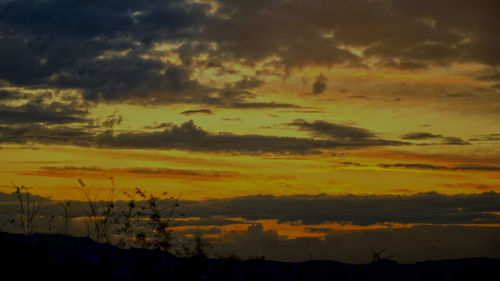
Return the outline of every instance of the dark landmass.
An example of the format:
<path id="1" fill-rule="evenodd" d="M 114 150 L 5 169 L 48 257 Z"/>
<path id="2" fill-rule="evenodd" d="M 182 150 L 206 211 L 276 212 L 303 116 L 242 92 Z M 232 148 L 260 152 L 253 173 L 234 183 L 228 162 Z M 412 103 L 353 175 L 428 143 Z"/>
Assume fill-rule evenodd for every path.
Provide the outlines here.
<path id="1" fill-rule="evenodd" d="M 500 280 L 500 259 L 479 258 L 426 261 L 413 264 L 399 264 L 393 261 L 383 259 L 371 264 L 346 264 L 333 261 L 311 261 L 296 263 L 279 262 L 258 259 L 242 261 L 235 259 L 210 259 L 200 255 L 189 258 L 176 257 L 166 252 L 144 249 L 123 249 L 107 244 L 98 243 L 90 239 L 57 235 L 47 235 L 41 234 L 25 235 L 0 232 L 0 241 L 2 256 L 5 261 L 0 264 L 2 268 L 2 276 L 12 276 L 10 280 L 18 279 L 25 280 L 39 280 L 47 278 L 51 280 L 208 280 L 220 281 L 229 280 L 257 280 L 261 281 L 274 280 L 306 281 L 323 280 L 371 280 L 409 280 Z"/>

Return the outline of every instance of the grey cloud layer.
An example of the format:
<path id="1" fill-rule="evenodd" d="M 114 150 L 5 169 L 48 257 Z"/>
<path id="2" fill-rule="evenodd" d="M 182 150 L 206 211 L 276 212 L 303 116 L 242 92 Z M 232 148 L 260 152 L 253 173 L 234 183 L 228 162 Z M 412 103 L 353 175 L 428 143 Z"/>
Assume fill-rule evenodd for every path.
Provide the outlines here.
<path id="1" fill-rule="evenodd" d="M 80 89 L 88 100 L 103 100 L 111 102 L 168 103 L 174 102 L 193 103 L 211 103 L 214 92 L 218 93 L 217 102 L 224 98 L 224 104 L 238 103 L 247 96 L 249 88 L 240 90 L 214 89 L 190 78 L 193 69 L 201 67 L 220 67 L 220 61 L 236 61 L 250 65 L 265 59 L 275 58 L 274 65 L 286 71 L 307 65 L 326 65 L 345 64 L 364 67 L 366 59 L 378 59 L 378 65 L 405 68 L 413 68 L 450 64 L 454 62 L 475 62 L 493 66 L 500 65 L 498 28 L 500 20 L 497 14 L 500 4 L 495 0 L 468 1 L 464 0 L 420 1 L 317 0 L 269 1 L 221 0 L 216 3 L 218 8 L 213 14 L 209 4 L 178 0 L 166 1 L 97 1 L 63 0 L 44 1 L 12 0 L 0 3 L 0 79 L 16 85 L 43 88 L 47 87 Z M 181 57 L 182 65 L 174 65 L 161 61 L 153 46 L 164 41 L 178 44 L 172 51 Z M 205 64 L 194 66 L 192 57 L 203 52 L 208 54 Z M 321 81 L 313 86 L 316 93 L 324 91 L 326 85 Z M 364 48 L 361 54 L 351 52 L 348 47 Z"/>
<path id="2" fill-rule="evenodd" d="M 0 124 L 25 124 L 34 123 L 57 124 L 82 123 L 88 121 L 86 117 L 87 113 L 86 106 L 76 102 L 72 103 L 64 103 L 58 102 L 44 103 L 42 99 L 35 99 L 30 100 L 24 104 L 19 106 L 13 106 L 2 104 L 0 102 Z"/>
<path id="3" fill-rule="evenodd" d="M 195 125 L 192 120 L 179 125 L 167 124 L 157 128 L 166 128 L 162 131 L 146 132 L 135 132 L 113 133 L 112 129 L 104 132 L 95 132 L 85 127 L 81 128 L 64 126 L 51 127 L 39 124 L 28 124 L 5 126 L 0 126 L 0 143 L 9 143 L 24 144 L 29 143 L 74 145 L 88 147 L 117 148 L 166 149 L 175 149 L 193 151 L 222 152 L 235 152 L 248 154 L 263 153 L 298 154 L 304 154 L 319 153 L 321 149 L 354 148 L 376 146 L 401 145 L 406 144 L 398 141 L 388 141 L 375 139 L 366 141 L 362 140 L 338 139 L 318 139 L 254 135 L 237 135 L 225 133 L 210 133 Z"/>
<path id="4" fill-rule="evenodd" d="M 441 166 L 429 164 L 425 164 L 403 163 L 397 163 L 395 164 L 379 164 L 378 166 L 385 168 L 404 168 L 415 169 L 438 170 L 461 171 L 490 171 L 494 172 L 496 171 L 500 171 L 500 166 L 472 165 L 448 166 Z"/>
<path id="5" fill-rule="evenodd" d="M 407 140 L 419 140 L 438 139 L 442 141 L 441 145 L 442 144 L 457 145 L 469 145 L 470 143 L 461 139 L 462 138 L 446 136 L 428 133 L 426 132 L 412 132 L 406 134 L 402 136 L 402 139 Z M 427 144 L 422 144 L 425 145 L 429 145 Z"/>
<path id="6" fill-rule="evenodd" d="M 181 112 L 180 114 L 186 115 L 188 116 L 194 114 L 206 114 L 211 115 L 214 113 L 209 109 L 200 109 L 198 110 L 189 110 Z"/>
<path id="7" fill-rule="evenodd" d="M 283 196 L 261 195 L 195 201 L 181 200 L 178 211 L 183 213 L 187 217 L 198 217 L 203 219 L 224 218 L 242 218 L 247 220 L 276 219 L 280 222 L 301 222 L 306 225 L 319 224 L 327 222 L 340 222 L 351 223 L 355 225 L 368 225 L 389 223 L 420 224 L 500 224 L 500 193 L 488 192 L 477 194 L 446 195 L 433 192 L 410 195 L 309 195 L 299 195 Z M 15 197 L 0 193 L 0 200 L 6 204 L 15 204 Z M 165 199 L 159 204 L 166 207 L 171 206 L 173 200 Z M 226 220 L 221 220 L 224 224 L 228 224 Z M 74 216 L 82 216 L 81 212 Z M 122 202 L 125 206 L 128 202 Z M 48 209 L 43 212 L 52 211 Z"/>
<path id="8" fill-rule="evenodd" d="M 405 223 L 436 223 L 440 224 L 457 223 L 500 223 L 500 216 L 491 213 L 500 211 L 500 194 L 492 192 L 478 194 L 444 195 L 432 192 L 407 196 L 395 195 L 341 195 L 337 196 L 327 195 L 309 196 L 311 195 L 277 196 L 266 195 L 239 197 L 228 199 L 218 199 L 195 202 L 184 202 L 186 215 L 203 217 L 209 215 L 240 217 L 248 219 L 277 219 L 281 221 L 301 221 L 306 224 L 312 224 L 337 221 L 338 222 L 351 222 L 357 225 L 367 225 L 386 222 Z"/>
<path id="9" fill-rule="evenodd" d="M 406 142 L 387 140 L 377 138 L 375 133 L 363 128 L 359 128 L 345 125 L 337 124 L 319 120 L 317 121 L 309 122 L 301 119 L 297 119 L 287 125 L 296 128 L 301 131 L 305 131 L 309 133 L 314 137 L 324 138 L 334 140 L 340 142 L 348 143 L 351 145 L 365 146 L 404 145 L 409 144 Z"/>

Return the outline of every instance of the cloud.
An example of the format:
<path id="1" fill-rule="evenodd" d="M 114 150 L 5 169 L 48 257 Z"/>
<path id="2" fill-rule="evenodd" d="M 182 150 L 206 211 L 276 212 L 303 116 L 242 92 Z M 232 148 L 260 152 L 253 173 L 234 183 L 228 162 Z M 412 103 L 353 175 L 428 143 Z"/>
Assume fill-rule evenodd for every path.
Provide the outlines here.
<path id="1" fill-rule="evenodd" d="M 223 226 L 227 225 L 244 224 L 250 224 L 250 223 L 243 220 L 233 219 L 234 218 L 214 217 L 208 217 L 204 218 L 200 218 L 192 219 L 192 218 L 185 220 L 176 222 L 178 226 Z"/>
<path id="2" fill-rule="evenodd" d="M 68 97 L 66 101 L 47 101 L 43 95 L 32 97 L 27 97 L 24 103 L 17 105 L 0 104 L 0 124 L 27 124 L 32 123 L 55 124 L 61 124 L 80 123 L 88 121 L 87 115 L 88 113 L 86 104 L 80 101 Z"/>
<path id="3" fill-rule="evenodd" d="M 87 100 L 97 101 L 102 100 L 108 102 L 124 102 L 141 104 L 182 103 L 201 102 L 216 90 L 203 85 L 197 81 L 190 78 L 192 71 L 185 67 L 165 64 L 149 59 L 130 57 L 84 62 L 75 65 L 69 75 L 63 75 L 58 79 L 52 81 L 53 86 L 68 88 L 80 88 L 84 90 L 83 95 Z"/>
<path id="4" fill-rule="evenodd" d="M 194 114 L 205 114 L 212 115 L 214 114 L 211 110 L 207 109 L 201 109 L 197 110 L 189 110 L 181 112 L 180 114 L 186 115 L 188 116 Z"/>
<path id="5" fill-rule="evenodd" d="M 14 91 L 10 90 L 0 89 L 0 102 L 10 101 L 13 100 L 24 99 L 25 97 L 26 96 L 22 93 L 18 91 Z"/>
<path id="6" fill-rule="evenodd" d="M 328 195 L 324 194 L 312 195 L 291 195 L 287 196 L 257 195 L 218 199 L 195 200 L 181 200 L 179 210 L 187 217 L 204 219 L 225 218 L 242 222 L 271 219 L 283 223 L 300 223 L 307 227 L 315 227 L 322 223 L 333 222 L 346 223 L 358 226 L 366 226 L 380 224 L 432 224 L 445 225 L 464 224 L 487 225 L 500 223 L 500 194 L 495 192 L 447 195 L 434 192 L 428 192 L 409 195 Z M 15 203 L 15 198 L 11 195 L 0 193 L 1 202 L 8 204 Z M 173 203 L 172 199 L 163 199 L 158 202 L 159 207 L 168 207 Z M 200 171 L 165 171 L 172 174 L 177 173 L 205 173 Z M 81 212 L 74 216 L 82 216 Z M 48 212 L 50 208 L 42 212 Z"/>
<path id="7" fill-rule="evenodd" d="M 492 134 L 482 135 L 474 138 L 468 139 L 471 141 L 500 141 L 500 133 L 494 133 Z"/>
<path id="8" fill-rule="evenodd" d="M 235 103 L 229 104 L 225 107 L 231 108 L 242 109 L 253 109 L 284 108 L 301 108 L 301 106 L 293 104 L 284 103 L 266 102 L 242 102 L 240 103 Z"/>
<path id="9" fill-rule="evenodd" d="M 443 142 L 439 144 L 458 145 L 469 145 L 470 143 L 461 139 L 462 138 L 454 137 L 448 137 L 441 135 L 433 134 L 425 132 L 412 132 L 406 134 L 402 136 L 402 139 L 409 140 L 420 140 L 435 139 L 439 139 Z M 423 144 L 426 145 L 430 145 L 428 144 Z"/>
<path id="10" fill-rule="evenodd" d="M 309 132 L 314 137 L 324 138 L 333 140 L 351 145 L 366 146 L 382 146 L 386 145 L 391 146 L 404 145 L 409 143 L 398 141 L 387 140 L 376 138 L 376 134 L 366 129 L 326 122 L 327 121 L 318 121 L 308 122 L 301 119 L 297 119 L 287 125 L 289 126 L 296 127 L 301 131 Z"/>
<path id="11" fill-rule="evenodd" d="M 317 94 L 321 94 L 326 90 L 327 86 L 326 82 L 329 80 L 322 74 L 317 77 L 315 82 L 313 84 L 312 94 L 317 95 Z"/>
<path id="12" fill-rule="evenodd" d="M 112 128 L 116 125 L 120 125 L 122 123 L 123 119 L 123 117 L 122 116 L 115 113 L 114 113 L 110 115 L 102 122 L 102 127 L 107 128 Z"/>
<path id="13" fill-rule="evenodd" d="M 469 183 L 465 183 L 451 184 L 444 183 L 440 184 L 437 184 L 437 186 L 454 189 L 459 188 L 465 188 L 469 189 L 471 188 L 482 191 L 487 191 L 498 190 L 500 189 L 500 185 L 492 184 L 487 184 Z"/>
<path id="14" fill-rule="evenodd" d="M 69 89 L 81 93 L 85 100 L 94 102 L 144 104 L 166 104 L 179 103 L 243 109 L 300 108 L 295 104 L 267 102 L 254 102 L 256 94 L 251 91 L 262 86 L 265 80 L 258 73 L 272 73 L 289 74 L 295 70 L 310 66 L 386 67 L 412 69 L 451 65 L 455 63 L 478 63 L 495 70 L 500 64 L 499 43 L 496 39 L 498 1 L 492 0 L 477 1 L 473 4 L 445 0 L 437 4 L 427 1 L 410 0 L 403 5 L 397 1 L 335 0 L 328 2 L 299 0 L 268 2 L 251 5 L 242 0 L 233 1 L 219 0 L 214 7 L 210 1 L 189 1 L 185 0 L 136 2 L 132 1 L 90 1 L 68 0 L 41 1 L 13 0 L 0 2 L 0 79 L 11 85 L 35 89 Z M 243 76 L 240 80 L 223 86 L 206 83 L 196 75 L 205 70 Z M 321 94 L 327 90 L 326 76 L 319 75 L 313 85 L 310 93 Z M 256 77 L 244 76 L 239 68 L 227 69 L 226 64 L 242 64 L 254 70 Z M 492 81 L 496 72 L 491 75 L 479 75 L 477 79 Z M 13 99 L 16 93 L 0 94 L 0 99 Z M 268 71 L 257 69 L 257 63 L 263 63 Z M 175 63 L 164 60 L 167 55 L 175 57 Z M 479 15 L 483 18 L 480 25 L 473 15 Z"/>
<path id="15" fill-rule="evenodd" d="M 444 144 L 455 145 L 470 145 L 470 143 L 461 139 L 462 138 L 454 137 L 444 137 L 443 140 Z"/>
<path id="16" fill-rule="evenodd" d="M 500 167 L 495 166 L 473 165 L 463 165 L 450 167 L 448 166 L 440 166 L 428 164 L 401 163 L 397 163 L 395 164 L 380 164 L 377 166 L 384 168 L 402 168 L 415 169 L 434 170 L 438 170 L 461 171 L 500 171 Z"/>
<path id="17" fill-rule="evenodd" d="M 500 81 L 500 69 L 491 67 L 493 68 L 486 68 L 480 71 L 476 74 L 475 79 L 481 81 L 491 81 L 495 82 L 496 81 Z"/>
<path id="18" fill-rule="evenodd" d="M 410 195 L 302 195 L 283 196 L 261 195 L 199 201 L 184 201 L 182 205 L 186 216 L 199 217 L 213 216 L 240 217 L 250 220 L 267 219 L 276 219 L 281 222 L 293 222 L 300 221 L 305 224 L 318 224 L 328 222 L 349 222 L 355 225 L 369 225 L 386 222 L 407 224 L 416 223 L 457 224 L 485 224 L 500 223 L 500 216 L 493 214 L 500 211 L 500 194 L 493 192 L 489 192 L 478 194 L 445 195 L 433 192 Z"/>
<path id="19" fill-rule="evenodd" d="M 442 138 L 442 135 L 437 135 L 429 133 L 423 132 L 411 132 L 413 133 L 408 133 L 403 136 L 402 135 L 402 139 L 411 140 L 424 140 L 429 139 Z"/>
<path id="20" fill-rule="evenodd" d="M 160 129 L 171 128 L 176 125 L 175 124 L 171 122 L 163 122 L 159 124 L 158 125 L 155 121 L 153 126 L 146 126 L 143 128 L 148 129 Z"/>
<path id="21" fill-rule="evenodd" d="M 24 124 L 13 126 L 0 126 L 0 143 L 28 144 L 27 143 L 72 145 L 85 147 L 118 148 L 161 149 L 165 150 L 174 149 L 192 151 L 216 152 L 220 153 L 233 152 L 247 154 L 272 153 L 285 154 L 315 154 L 327 149 L 354 148 L 376 146 L 403 145 L 403 142 L 374 139 L 362 140 L 350 139 L 343 137 L 339 139 L 318 139 L 255 135 L 238 135 L 226 133 L 210 133 L 197 126 L 191 120 L 180 125 L 160 124 L 151 128 L 166 128 L 162 131 L 144 132 L 131 132 L 115 133 L 110 130 L 102 132 L 95 132 L 86 128 L 82 128 L 63 126 L 49 127 L 38 124 Z"/>
<path id="22" fill-rule="evenodd" d="M 375 134 L 366 129 L 353 127 L 349 126 L 330 123 L 323 121 L 315 121 L 310 123 L 304 120 L 300 119 L 297 119 L 288 125 L 298 127 L 299 130 L 310 132 L 314 136 L 345 140 L 363 140 L 375 138 Z"/>
<path id="23" fill-rule="evenodd" d="M 228 152 L 253 153 L 317 153 L 319 149 L 338 148 L 341 144 L 329 141 L 318 141 L 310 139 L 300 138 L 251 135 L 212 134 L 195 125 L 191 120 L 179 126 L 175 126 L 162 132 L 142 133 L 125 133 L 114 135 L 101 135 L 97 136 L 95 145 L 102 147 L 127 148 L 174 149 L 197 151 Z"/>
<path id="24" fill-rule="evenodd" d="M 213 27 L 209 26 L 206 34 L 220 44 L 220 53 L 228 53 L 254 62 L 274 54 L 281 58 L 281 62 L 293 66 L 299 66 L 315 64 L 331 65 L 341 63 L 356 63 L 367 57 L 375 57 L 382 61 L 392 62 L 394 67 L 415 69 L 433 65 L 445 65 L 454 61 L 475 62 L 494 65 L 500 62 L 499 57 L 494 51 L 499 43 L 493 39 L 498 21 L 493 10 L 498 9 L 498 3 L 493 0 L 477 2 L 473 5 L 447 0 L 441 2 L 437 5 L 431 1 L 408 1 L 403 4 L 397 1 L 331 1 L 326 5 L 320 1 L 295 0 L 277 3 L 267 3 L 251 6 L 242 1 L 218 1 L 218 13 L 225 16 L 216 21 Z M 343 46 L 367 47 L 360 58 Z M 489 17 L 480 26 L 474 18 L 475 13 Z M 443 9 L 448 10 L 446 14 L 441 13 Z M 239 34 L 246 34 L 243 38 Z"/>
<path id="25" fill-rule="evenodd" d="M 3 34 L 10 34 L 1 38 L 0 51 L 2 63 L 0 70 L 0 78 L 15 85 L 39 88 L 67 88 L 81 90 L 85 99 L 95 101 L 137 103 L 166 103 L 196 100 L 210 92 L 210 88 L 190 79 L 191 69 L 163 62 L 153 56 L 154 42 L 187 39 L 196 33 L 192 25 L 205 18 L 207 5 L 180 1 L 137 3 L 126 1 L 115 3 L 104 1 L 97 3 L 72 0 L 68 3 L 64 1 L 37 1 L 36 5 L 32 1 L 18 0 L 0 3 L 0 27 Z"/>
<path id="26" fill-rule="evenodd" d="M 30 124 L 19 124 L 7 126 L 0 126 L 0 143 L 21 144 L 31 144 L 29 143 L 48 144 L 72 145 L 81 146 L 89 146 L 94 138 L 95 134 L 86 129 L 64 126 L 49 127 L 39 124 L 34 123 Z"/>
<path id="27" fill-rule="evenodd" d="M 213 180 L 221 180 L 234 178 L 242 176 L 242 175 L 236 172 L 224 171 L 202 170 L 182 169 L 160 168 L 139 167 L 123 168 L 107 168 L 107 169 L 96 167 L 84 167 L 64 166 L 62 167 L 41 167 L 40 170 L 31 172 L 22 172 L 21 175 L 53 177 L 83 177 L 87 178 L 92 177 L 97 177 L 101 178 L 105 177 L 126 176 L 131 176 L 153 178 L 181 179 L 206 181 Z"/>
<path id="28" fill-rule="evenodd" d="M 352 1 L 334 0 L 330 2 L 298 0 L 250 4 L 243 0 L 233 1 L 223 0 L 217 1 L 216 10 L 209 2 L 176 0 L 164 2 L 110 1 L 39 1 L 13 0 L 0 3 L 0 28 L 3 35 L 0 39 L 0 78 L 14 85 L 36 88 L 68 88 L 81 90 L 86 99 L 95 101 L 137 103 L 189 103 L 210 100 L 211 94 L 220 90 L 202 84 L 190 76 L 195 68 L 217 66 L 217 61 L 234 62 L 254 67 L 257 62 L 271 61 L 270 65 L 286 73 L 298 68 L 317 65 L 331 67 L 335 65 L 366 67 L 374 60 L 381 66 L 411 69 L 447 65 L 454 63 L 477 63 L 494 67 L 500 66 L 499 43 L 496 39 L 498 22 L 496 11 L 500 8 L 497 0 L 476 1 L 472 4 L 462 1 L 444 0 L 437 4 L 432 1 L 374 1 L 358 0 Z M 173 52 L 181 61 L 176 65 L 162 61 L 160 53 L 154 46 L 171 43 Z M 262 80 L 247 78 L 238 85 L 239 95 L 262 84 Z M 313 87 L 313 93 L 323 92 L 327 85 L 322 81 L 318 80 Z M 206 65 L 197 65 L 194 58 L 203 53 L 208 57 Z M 481 15 L 482 19 L 479 23 L 475 15 Z"/>

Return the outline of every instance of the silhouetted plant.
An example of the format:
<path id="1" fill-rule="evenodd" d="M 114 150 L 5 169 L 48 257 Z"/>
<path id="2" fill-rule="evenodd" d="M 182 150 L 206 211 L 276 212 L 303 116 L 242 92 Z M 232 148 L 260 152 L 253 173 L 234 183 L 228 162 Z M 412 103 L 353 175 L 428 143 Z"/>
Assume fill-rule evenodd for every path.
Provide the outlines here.
<path id="1" fill-rule="evenodd" d="M 141 212 L 134 211 L 139 207 L 136 201 L 137 197 L 144 199 L 145 195 L 144 191 L 136 187 L 132 192 L 124 191 L 124 195 L 128 198 L 128 203 L 125 210 L 121 212 L 123 219 L 123 225 L 119 229 L 120 237 L 118 242 L 118 246 L 122 248 L 127 248 L 131 246 L 136 242 L 138 242 L 143 245 L 146 237 L 136 237 L 134 226 L 134 222 L 136 218 L 136 215 Z"/>
<path id="2" fill-rule="evenodd" d="M 14 194 L 19 202 L 17 207 L 19 222 L 25 234 L 32 234 L 34 230 L 34 226 L 33 222 L 39 211 L 42 205 L 43 197 L 33 196 L 29 191 L 30 188 L 23 186 L 14 186 L 15 190 Z"/>
<path id="3" fill-rule="evenodd" d="M 175 210 L 179 205 L 179 198 L 175 199 L 172 197 L 169 199 L 175 200 L 171 207 L 166 210 L 159 205 L 161 197 L 166 197 L 167 192 L 162 193 L 160 198 L 152 194 L 147 195 L 143 190 L 136 188 L 135 191 L 142 199 L 146 199 L 147 206 L 140 208 L 144 211 L 138 213 L 138 215 L 147 217 L 150 228 L 149 236 L 144 233 L 139 233 L 136 235 L 137 239 L 141 242 L 143 247 L 166 251 L 170 249 L 171 236 L 172 230 L 171 226 L 174 219 L 174 214 Z M 162 214 L 163 211 L 169 211 L 165 217 Z"/>
<path id="4" fill-rule="evenodd" d="M 104 242 L 111 243 L 111 234 L 109 229 L 110 225 L 110 220 L 113 215 L 113 211 L 115 206 L 115 189 L 114 180 L 111 176 L 110 180 L 112 185 L 110 189 L 108 189 L 107 197 L 105 200 L 99 199 L 100 189 L 96 192 L 93 193 L 85 184 L 81 179 L 77 179 L 85 196 L 86 200 L 86 207 L 84 210 L 88 220 L 88 224 L 89 236 L 90 234 L 90 228 L 93 228 L 97 241 L 104 239 Z"/>
<path id="5" fill-rule="evenodd" d="M 63 229 L 62 234 L 67 235 L 68 235 L 69 221 L 69 216 L 68 212 L 71 205 L 71 201 L 69 200 L 65 200 L 59 203 L 59 205 L 63 211 Z"/>
<path id="6" fill-rule="evenodd" d="M 199 232 L 194 235 L 193 239 L 184 239 L 180 249 L 178 249 L 175 253 L 179 256 L 185 257 L 187 258 L 200 257 L 207 258 L 206 249 L 211 246 L 210 245 L 207 241 L 203 239 L 202 234 L 203 233 Z"/>
<path id="7" fill-rule="evenodd" d="M 384 256 L 382 255 L 385 251 L 385 249 L 381 248 L 383 249 L 381 249 L 377 251 L 372 250 L 372 263 L 375 263 L 380 261 L 381 260 L 387 260 L 393 257 L 393 255 L 388 255 Z"/>
<path id="8" fill-rule="evenodd" d="M 54 224 L 55 218 L 56 218 L 55 215 L 51 215 L 48 217 L 47 228 L 47 232 L 52 232 Z"/>

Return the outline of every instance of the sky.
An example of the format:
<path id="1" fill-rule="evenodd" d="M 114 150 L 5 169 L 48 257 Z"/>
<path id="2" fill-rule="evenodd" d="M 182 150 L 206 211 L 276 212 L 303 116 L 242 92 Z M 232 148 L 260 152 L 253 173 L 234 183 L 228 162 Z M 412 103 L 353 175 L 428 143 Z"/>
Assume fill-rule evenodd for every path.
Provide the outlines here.
<path id="1" fill-rule="evenodd" d="M 470 256 L 500 256 L 500 128 L 500 3 L 496 0 L 402 0 L 278 0 L 194 0 L 150 1 L 0 0 L 0 193 L 9 195 L 15 185 L 29 186 L 32 193 L 54 200 L 85 200 L 78 179 L 94 190 L 112 185 L 122 192 L 136 187 L 181 198 L 183 211 L 191 215 L 190 227 L 201 228 L 221 241 L 218 250 L 249 256 L 265 255 L 279 260 L 303 260 L 311 258 L 333 258 L 350 262 L 363 261 L 370 249 L 387 248 L 401 261 Z M 0 206 L 11 204 L 4 195 Z M 465 240 L 455 235 L 462 232 Z M 310 249 L 300 254 L 297 249 Z"/>

